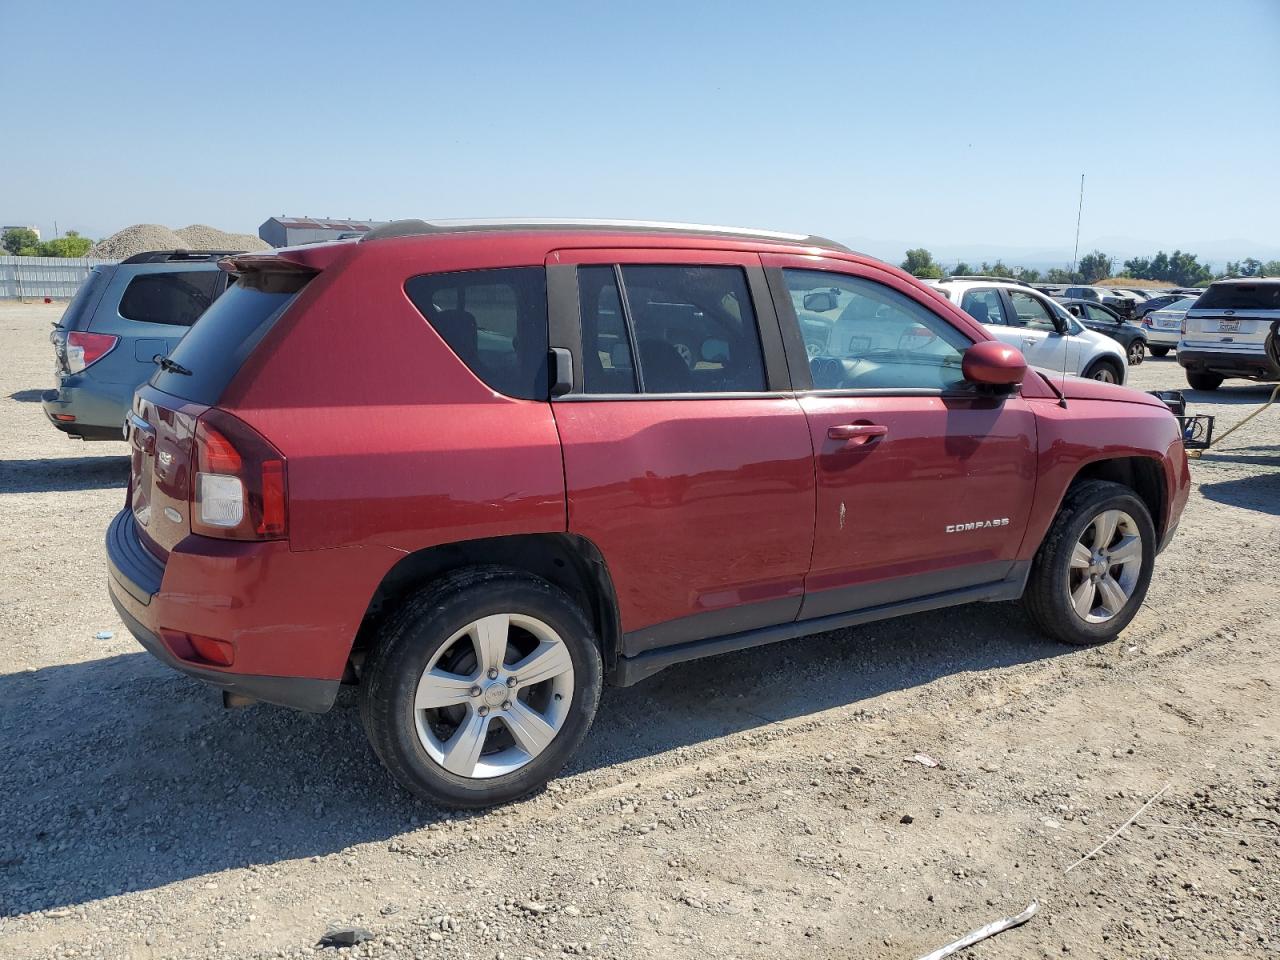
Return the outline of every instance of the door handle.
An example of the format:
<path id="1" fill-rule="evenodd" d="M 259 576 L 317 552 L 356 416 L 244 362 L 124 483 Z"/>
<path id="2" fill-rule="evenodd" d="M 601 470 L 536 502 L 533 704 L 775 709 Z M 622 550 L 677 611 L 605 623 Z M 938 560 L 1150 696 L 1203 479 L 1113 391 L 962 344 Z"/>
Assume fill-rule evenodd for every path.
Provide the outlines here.
<path id="1" fill-rule="evenodd" d="M 865 444 L 888 433 L 888 427 L 880 424 L 846 424 L 829 427 L 827 434 L 829 439 L 838 440 L 860 444 Z"/>

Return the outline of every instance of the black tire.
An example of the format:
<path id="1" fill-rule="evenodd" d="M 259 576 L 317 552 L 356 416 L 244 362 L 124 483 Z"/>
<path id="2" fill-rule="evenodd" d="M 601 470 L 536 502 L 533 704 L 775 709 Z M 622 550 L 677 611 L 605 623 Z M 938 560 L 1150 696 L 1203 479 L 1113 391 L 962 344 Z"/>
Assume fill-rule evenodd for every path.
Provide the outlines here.
<path id="1" fill-rule="evenodd" d="M 1053 639 L 1072 645 L 1091 645 L 1111 641 L 1126 627 L 1136 614 L 1148 590 L 1157 546 L 1155 528 L 1145 503 L 1128 487 L 1108 481 L 1093 480 L 1080 483 L 1070 488 L 1034 560 L 1023 600 L 1028 613 L 1041 631 Z M 1106 621 L 1093 623 L 1082 618 L 1071 603 L 1069 581 L 1071 556 L 1075 545 L 1087 528 L 1101 512 L 1115 509 L 1124 510 L 1137 524 L 1143 551 L 1139 572 L 1132 594 L 1118 613 Z"/>
<path id="2" fill-rule="evenodd" d="M 562 590 L 539 578 L 500 567 L 478 567 L 450 574 L 410 598 L 391 616 L 366 661 L 360 680 L 361 718 L 372 749 L 396 780 L 416 795 L 448 807 L 477 808 L 509 802 L 537 790 L 558 773 L 582 743 L 596 714 L 602 687 L 602 663 L 597 638 L 580 608 Z M 513 772 L 490 778 L 463 777 L 447 770 L 429 755 L 417 733 L 414 699 L 419 679 L 434 653 L 459 630 L 482 617 L 504 612 L 534 617 L 554 629 L 566 646 L 573 668 L 573 693 L 562 727 L 542 752 Z"/>
<path id="3" fill-rule="evenodd" d="M 1171 349 L 1169 346 L 1148 345 L 1148 349 L 1151 355 L 1155 357 L 1165 357 L 1170 353 Z"/>
<path id="4" fill-rule="evenodd" d="M 1110 375 L 1110 382 L 1117 384 L 1124 384 L 1124 372 L 1119 362 L 1108 358 L 1101 358 L 1090 364 L 1082 376 L 1088 379 L 1102 380 L 1104 371 Z"/>
<path id="5" fill-rule="evenodd" d="M 1139 365 L 1143 362 L 1145 353 L 1144 341 L 1135 337 L 1127 349 L 1127 358 L 1130 366 L 1135 366 Z"/>
<path id="6" fill-rule="evenodd" d="M 1223 376 L 1212 373 L 1187 370 L 1186 374 L 1187 382 L 1192 389 L 1204 391 L 1213 391 L 1218 389 L 1224 381 Z"/>

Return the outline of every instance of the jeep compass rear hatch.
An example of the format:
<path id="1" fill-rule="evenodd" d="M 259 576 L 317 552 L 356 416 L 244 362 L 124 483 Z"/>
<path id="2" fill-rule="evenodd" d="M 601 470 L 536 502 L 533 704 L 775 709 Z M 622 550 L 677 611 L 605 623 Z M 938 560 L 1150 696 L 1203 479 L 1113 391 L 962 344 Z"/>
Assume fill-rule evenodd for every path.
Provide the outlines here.
<path id="1" fill-rule="evenodd" d="M 270 255 L 223 261 L 237 276 L 235 282 L 198 320 L 168 357 L 161 359 L 149 382 L 137 390 L 128 422 L 131 450 L 130 505 L 141 542 L 158 558 L 166 561 L 170 550 L 190 533 L 231 540 L 275 539 L 285 536 L 285 459 L 248 425 L 216 407 L 238 370 L 317 271 L 308 266 Z"/>

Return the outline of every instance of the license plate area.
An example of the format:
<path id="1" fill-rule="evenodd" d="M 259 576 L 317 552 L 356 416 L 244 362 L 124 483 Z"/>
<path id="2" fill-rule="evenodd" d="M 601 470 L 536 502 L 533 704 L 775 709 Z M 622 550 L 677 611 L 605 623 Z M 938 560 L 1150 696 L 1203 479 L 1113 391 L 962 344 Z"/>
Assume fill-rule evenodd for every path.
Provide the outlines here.
<path id="1" fill-rule="evenodd" d="M 1218 321 L 1218 332 L 1238 332 L 1240 328 L 1240 321 L 1237 319 L 1223 319 Z"/>

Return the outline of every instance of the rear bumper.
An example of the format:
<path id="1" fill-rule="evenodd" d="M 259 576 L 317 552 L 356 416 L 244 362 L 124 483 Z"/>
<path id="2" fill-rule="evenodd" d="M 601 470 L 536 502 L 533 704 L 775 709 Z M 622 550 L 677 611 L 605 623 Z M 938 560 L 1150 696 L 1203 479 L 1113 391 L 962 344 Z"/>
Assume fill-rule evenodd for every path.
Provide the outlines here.
<path id="1" fill-rule="evenodd" d="M 65 377 L 60 387 L 42 394 L 42 406 L 47 417 L 56 428 L 74 437 L 89 440 L 123 440 L 122 425 L 130 409 L 133 387 L 122 384 L 100 383 L 81 375 Z M 55 414 L 75 416 L 75 420 L 70 422 L 53 419 Z"/>
<path id="2" fill-rule="evenodd" d="M 296 623 L 296 611 L 267 602 L 245 605 L 216 591 L 234 588 L 241 577 L 247 576 L 269 591 L 273 577 L 263 554 L 279 559 L 278 551 L 262 550 L 275 544 L 233 544 L 230 549 L 220 541 L 208 541 L 208 552 L 201 552 L 200 538 L 190 538 L 171 554 L 168 564 L 161 563 L 140 543 L 132 513 L 126 509 L 117 514 L 107 531 L 108 585 L 111 598 L 123 622 L 142 646 L 168 666 L 218 688 L 256 700 L 311 712 L 325 712 L 332 706 L 340 686 L 341 666 L 334 668 L 336 653 L 344 666 L 354 632 L 347 635 L 344 650 L 334 648 L 342 642 L 336 629 L 327 639 L 320 624 Z M 296 638 L 289 634 L 300 629 L 315 643 L 313 660 L 294 657 L 300 674 L 327 669 L 333 676 L 296 676 L 254 671 L 254 663 L 279 662 L 282 645 L 296 652 Z M 234 642 L 237 650 L 236 667 L 227 669 L 202 663 L 181 639 L 187 633 Z M 200 589 L 196 594 L 185 589 L 193 576 Z M 219 584 L 218 569 L 233 576 Z"/>
<path id="3" fill-rule="evenodd" d="M 1143 331 L 1146 336 L 1149 345 L 1164 346 L 1176 348 L 1180 338 L 1180 331 L 1177 329 L 1163 330 L 1144 327 Z"/>
<path id="4" fill-rule="evenodd" d="M 1186 369 L 1197 372 L 1210 372 L 1229 377 L 1236 377 L 1259 380 L 1280 380 L 1280 368 L 1263 352 L 1226 352 L 1184 347 L 1178 350 L 1178 363 Z"/>

